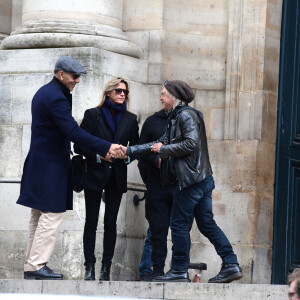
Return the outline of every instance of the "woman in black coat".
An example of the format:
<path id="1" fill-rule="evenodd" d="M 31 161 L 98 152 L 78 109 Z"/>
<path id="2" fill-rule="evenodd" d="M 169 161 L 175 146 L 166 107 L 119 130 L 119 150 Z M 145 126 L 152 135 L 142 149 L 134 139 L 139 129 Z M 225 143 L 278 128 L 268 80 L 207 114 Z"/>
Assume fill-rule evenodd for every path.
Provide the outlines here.
<path id="1" fill-rule="evenodd" d="M 114 160 L 108 155 L 104 157 L 74 144 L 74 151 L 86 157 L 87 167 L 87 178 L 84 191 L 86 210 L 86 220 L 84 230 L 83 241 L 85 261 L 85 280 L 95 280 L 95 269 L 94 267 L 96 260 L 94 252 L 96 236 L 102 192 L 105 191 L 104 239 L 103 240 L 103 250 L 100 280 L 110 280 L 110 269 L 115 247 L 117 234 L 116 225 L 122 194 L 127 191 L 127 162 L 123 160 Z M 134 145 L 138 140 L 138 127 L 137 116 L 126 109 L 129 99 L 128 95 L 129 91 L 127 82 L 121 78 L 113 78 L 105 85 L 101 102 L 97 107 L 86 110 L 81 125 L 82 128 L 93 135 L 115 143 L 125 145 Z"/>

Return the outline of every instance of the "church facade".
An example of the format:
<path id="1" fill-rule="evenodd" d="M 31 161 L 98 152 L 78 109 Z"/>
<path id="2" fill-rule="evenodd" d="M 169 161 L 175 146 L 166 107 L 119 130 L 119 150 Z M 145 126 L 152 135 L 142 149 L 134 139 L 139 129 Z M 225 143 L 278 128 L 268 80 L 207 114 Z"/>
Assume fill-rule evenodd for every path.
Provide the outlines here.
<path id="1" fill-rule="evenodd" d="M 80 124 L 85 110 L 98 104 L 103 86 L 113 76 L 123 76 L 130 84 L 130 101 L 129 110 L 138 115 L 140 129 L 147 116 L 161 109 L 159 97 L 162 84 L 166 79 L 186 81 L 193 89 L 196 96 L 191 105 L 203 112 L 206 126 L 210 156 L 216 185 L 213 195 L 213 209 L 216 220 L 231 241 L 244 273 L 243 283 L 268 283 L 272 281 L 274 214 L 276 206 L 276 166 L 278 98 L 282 17 L 284 4 L 282 0 L 192 0 L 187 2 L 182 0 L 88 0 L 84 1 L 4 0 L 0 5 L 0 211 L 0 265 L 0 277 L 5 278 L 21 278 L 28 230 L 29 209 L 16 205 L 24 161 L 29 147 L 31 118 L 30 107 L 32 96 L 39 87 L 51 80 L 55 62 L 60 55 L 69 55 L 79 60 L 88 71 L 73 93 L 73 115 Z M 129 168 L 128 193 L 123 197 L 118 222 L 118 238 L 112 269 L 112 280 L 136 280 L 146 230 L 148 225 L 144 215 L 144 202 L 135 207 L 132 200 L 136 189 L 145 189 L 134 161 Z M 82 237 L 84 222 L 84 200 L 82 193 L 74 195 L 74 210 L 66 214 L 60 229 L 54 254 L 50 263 L 55 270 L 60 270 L 68 279 L 81 279 L 83 275 Z M 191 262 L 205 262 L 209 268 L 202 275 L 204 283 L 219 271 L 221 262 L 208 240 L 202 236 L 194 224 L 191 233 Z M 97 251 L 99 265 L 101 260 L 103 224 L 103 206 L 98 230 Z M 169 234 L 169 252 L 166 265 L 166 270 L 170 267 L 171 243 Z"/>

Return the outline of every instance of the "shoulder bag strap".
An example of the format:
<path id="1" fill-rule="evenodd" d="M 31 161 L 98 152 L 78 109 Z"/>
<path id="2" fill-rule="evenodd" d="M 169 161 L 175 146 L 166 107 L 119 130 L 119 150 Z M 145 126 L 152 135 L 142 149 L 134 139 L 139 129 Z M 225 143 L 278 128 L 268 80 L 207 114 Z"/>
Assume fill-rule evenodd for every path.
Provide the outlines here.
<path id="1" fill-rule="evenodd" d="M 98 123 L 99 117 L 99 112 L 100 114 L 99 109 L 100 108 L 94 108 L 96 109 L 95 113 L 96 113 L 95 117 L 96 117 L 95 123 L 94 124 L 93 129 L 91 133 L 93 135 L 94 135 L 96 128 L 96 127 Z"/>

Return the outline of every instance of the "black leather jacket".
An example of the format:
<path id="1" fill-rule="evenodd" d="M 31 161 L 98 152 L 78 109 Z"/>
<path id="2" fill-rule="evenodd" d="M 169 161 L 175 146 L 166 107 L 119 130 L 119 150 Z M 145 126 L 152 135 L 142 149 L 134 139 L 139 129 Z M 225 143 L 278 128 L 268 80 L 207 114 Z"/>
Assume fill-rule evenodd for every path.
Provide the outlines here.
<path id="1" fill-rule="evenodd" d="M 131 146 L 127 148 L 127 155 L 134 156 L 141 154 L 151 153 L 151 146 L 155 143 L 159 142 L 163 143 L 160 150 L 160 157 L 162 158 L 162 162 L 171 158 L 173 158 L 175 162 L 169 161 L 168 167 L 172 169 L 170 173 L 174 173 L 180 189 L 201 181 L 211 175 L 212 175 L 212 171 L 209 159 L 205 126 L 202 113 L 188 106 L 177 106 L 170 116 L 168 128 L 164 135 L 158 140 L 147 144 Z"/>

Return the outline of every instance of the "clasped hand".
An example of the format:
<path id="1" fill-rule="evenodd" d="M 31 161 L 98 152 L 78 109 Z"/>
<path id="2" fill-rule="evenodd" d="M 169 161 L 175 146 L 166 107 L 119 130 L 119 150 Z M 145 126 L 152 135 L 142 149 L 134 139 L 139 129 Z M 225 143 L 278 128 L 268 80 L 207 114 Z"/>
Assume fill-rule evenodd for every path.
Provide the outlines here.
<path id="1" fill-rule="evenodd" d="M 106 161 L 112 162 L 112 159 L 127 159 L 127 154 L 126 156 L 127 151 L 127 147 L 117 144 L 111 144 L 109 151 L 105 157 L 106 158 L 100 158 L 103 159 Z M 162 143 L 155 143 L 157 144 L 153 144 L 151 148 L 151 151 L 156 153 L 160 153 L 160 149 L 162 145 Z"/>
<path id="2" fill-rule="evenodd" d="M 122 146 L 124 145 L 115 144 L 111 144 L 111 146 L 104 160 L 109 161 L 111 162 L 113 158 L 114 159 L 127 159 L 126 150 L 127 152 L 127 147 Z"/>
<path id="3" fill-rule="evenodd" d="M 162 143 L 155 143 L 157 144 L 153 144 L 151 147 L 151 151 L 156 153 L 160 153 L 160 149 L 162 145 Z"/>

